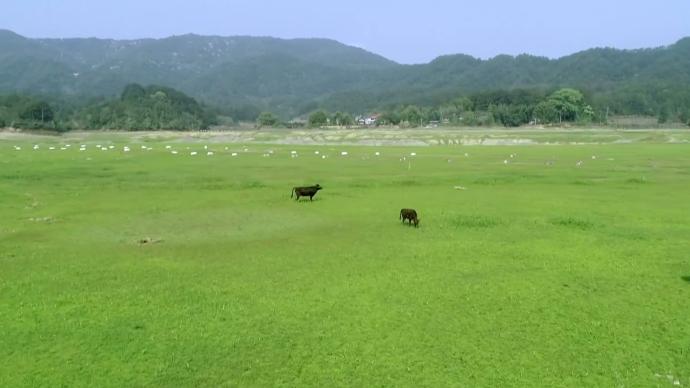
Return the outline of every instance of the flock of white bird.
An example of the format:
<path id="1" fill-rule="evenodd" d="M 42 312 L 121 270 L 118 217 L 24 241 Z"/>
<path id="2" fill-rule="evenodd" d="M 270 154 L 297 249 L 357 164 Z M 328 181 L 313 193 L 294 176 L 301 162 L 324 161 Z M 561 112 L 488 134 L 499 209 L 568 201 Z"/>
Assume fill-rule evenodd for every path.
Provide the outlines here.
<path id="1" fill-rule="evenodd" d="M 57 150 L 64 151 L 72 149 L 72 144 L 66 144 L 59 146 L 34 144 L 32 148 L 35 151 L 45 148 L 52 151 Z M 207 156 L 214 156 L 219 151 L 209 150 L 209 145 L 203 145 L 203 151 L 193 150 L 187 145 L 186 150 L 190 156 L 196 156 L 205 154 Z M 117 149 L 114 145 L 108 145 L 96 144 L 91 146 L 91 149 L 103 151 L 112 151 Z M 165 150 L 171 154 L 176 155 L 180 154 L 181 150 L 174 149 L 172 145 L 165 145 Z M 517 158 L 517 154 L 511 153 L 502 163 L 506 165 L 510 164 Z M 417 152 L 412 152 L 399 158 L 401 162 L 408 160 L 408 157 L 413 158 L 417 156 Z M 326 159 L 330 156 L 318 150 L 312 153 L 322 159 Z M 231 157 L 238 157 L 241 152 L 231 151 L 227 146 L 223 149 L 228 152 Z M 275 155 L 275 151 L 271 149 L 263 153 L 261 157 L 270 157 Z M 299 151 L 291 150 L 289 154 L 291 158 L 296 158 L 300 157 Z M 80 144 L 78 148 L 78 152 L 85 152 L 89 147 L 85 144 Z M 153 147 L 141 144 L 140 149 L 143 151 L 152 151 Z M 130 146 L 126 145 L 122 147 L 122 152 L 127 153 L 133 151 Z M 340 151 L 340 157 L 347 157 L 350 155 L 348 151 Z M 578 160 L 574 166 L 579 167 L 584 166 L 584 160 Z M 22 147 L 17 145 L 13 145 L 14 150 L 21 151 Z M 556 163 L 550 160 L 545 163 L 549 167 Z M 376 151 L 373 155 L 377 157 L 381 156 L 381 151 Z M 243 147 L 242 151 L 245 153 L 249 152 L 249 148 Z M 464 158 L 470 158 L 470 153 L 464 153 Z M 591 159 L 596 160 L 597 156 L 592 154 Z M 449 164 L 452 159 L 448 159 Z"/>
<path id="2" fill-rule="evenodd" d="M 193 150 L 188 145 L 186 149 L 191 157 L 205 154 L 207 156 L 214 156 L 219 151 L 209 150 L 209 145 L 203 145 L 203 151 Z M 36 144 L 31 148 L 34 150 L 40 150 L 45 147 L 49 150 L 61 150 L 63 151 L 71 149 L 72 144 L 67 144 L 60 146 L 43 146 Z M 89 146 L 91 149 L 105 151 L 116 150 L 115 145 L 106 145 L 97 144 Z M 170 145 L 165 145 L 165 150 L 174 155 L 180 154 L 181 150 L 175 149 Z M 240 156 L 240 152 L 234 151 L 229 151 L 229 147 L 224 147 L 224 150 L 228 152 L 232 157 Z M 262 154 L 263 157 L 270 157 L 275 155 L 275 151 L 271 149 Z M 127 153 L 132 152 L 132 147 L 126 145 L 122 147 L 122 152 Z M 328 158 L 328 155 L 320 153 L 322 152 L 317 150 L 313 153 L 323 159 Z M 86 151 L 90 148 L 85 144 L 81 144 L 78 148 L 80 152 Z M 154 148 L 146 145 L 141 145 L 141 151 L 152 151 Z M 299 151 L 291 150 L 290 154 L 292 158 L 296 158 L 300 156 Z M 13 145 L 14 150 L 19 151 L 23 150 L 21 146 Z M 346 151 L 341 151 L 340 155 L 344 157 L 350 154 Z M 249 148 L 245 147 L 241 150 L 245 153 L 250 152 Z M 378 151 L 373 154 L 379 156 L 382 154 Z M 410 155 L 416 155 L 414 152 Z"/>

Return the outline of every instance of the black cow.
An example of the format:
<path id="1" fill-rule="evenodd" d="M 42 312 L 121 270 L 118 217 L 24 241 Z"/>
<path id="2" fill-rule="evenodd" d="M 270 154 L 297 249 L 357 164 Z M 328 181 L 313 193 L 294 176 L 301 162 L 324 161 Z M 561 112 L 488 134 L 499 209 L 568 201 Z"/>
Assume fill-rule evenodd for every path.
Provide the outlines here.
<path id="1" fill-rule="evenodd" d="M 404 224 L 405 220 L 409 220 L 410 225 L 414 224 L 416 228 L 417 227 L 419 223 L 419 218 L 418 220 L 417 212 L 413 209 L 401 209 L 400 214 L 400 218 Z"/>
<path id="2" fill-rule="evenodd" d="M 318 184 L 313 186 L 301 187 L 294 187 L 291 193 L 291 197 L 296 196 L 297 201 L 302 196 L 308 196 L 312 201 L 313 198 L 322 187 Z"/>

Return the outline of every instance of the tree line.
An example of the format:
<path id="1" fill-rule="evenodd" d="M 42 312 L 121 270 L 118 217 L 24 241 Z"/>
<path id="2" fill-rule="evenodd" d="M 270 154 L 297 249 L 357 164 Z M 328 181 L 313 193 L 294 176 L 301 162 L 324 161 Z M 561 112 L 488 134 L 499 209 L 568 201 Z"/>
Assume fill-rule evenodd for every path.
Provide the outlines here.
<path id="1" fill-rule="evenodd" d="M 126 86 L 118 98 L 92 100 L 85 104 L 62 99 L 40 98 L 17 94 L 0 96 L 0 127 L 64 130 L 77 129 L 164 130 L 195 130 L 204 129 L 219 123 L 227 124 L 236 121 L 254 121 L 257 128 L 276 127 L 304 127 L 349 126 L 362 124 L 357 120 L 367 115 L 340 111 L 332 113 L 314 106 L 298 119 L 285 119 L 271 112 L 254 109 L 236 117 L 228 117 L 227 110 L 209 107 L 177 90 L 165 86 L 131 84 Z M 398 104 L 374 110 L 377 114 L 375 125 L 386 125 L 408 127 L 442 124 L 461 126 L 495 126 L 516 127 L 524 125 L 606 124 L 609 108 L 603 108 L 596 100 L 573 87 L 549 91 L 542 89 L 523 89 L 488 91 L 452 98 L 433 105 Z M 682 105 L 663 108 L 657 113 L 658 123 L 679 122 L 690 125 L 690 104 L 685 109 Z"/>
<path id="2" fill-rule="evenodd" d="M 432 124 L 449 124 L 457 126 L 495 126 L 516 127 L 529 124 L 536 125 L 555 125 L 572 124 L 585 125 L 593 123 L 606 124 L 607 116 L 606 110 L 596 110 L 581 91 L 570 88 L 563 88 L 549 92 L 539 89 L 523 89 L 482 92 L 454 98 L 437 105 L 425 106 L 402 104 L 378 110 L 375 125 L 391 125 L 405 127 L 414 127 Z M 309 114 L 303 124 L 312 127 L 331 125 L 338 126 L 347 126 L 356 124 L 352 114 L 340 112 L 332 114 L 320 108 Z M 265 111 L 258 115 L 257 122 L 258 127 L 275 126 L 289 126 L 289 123 L 281 122 L 274 114 Z M 690 121 L 687 116 L 677 115 L 676 119 L 690 125 Z M 659 123 L 664 122 L 660 116 Z"/>
<path id="3" fill-rule="evenodd" d="M 144 87 L 138 84 L 130 84 L 125 87 L 119 98 L 109 99 L 98 99 L 82 106 L 72 106 L 57 99 L 43 98 L 14 94 L 0 97 L 0 127 L 8 127 L 28 129 L 50 129 L 60 131 L 75 129 L 161 130 L 192 130 L 205 129 L 217 122 L 217 116 L 215 112 L 199 103 L 194 99 L 172 88 L 154 85 Z"/>

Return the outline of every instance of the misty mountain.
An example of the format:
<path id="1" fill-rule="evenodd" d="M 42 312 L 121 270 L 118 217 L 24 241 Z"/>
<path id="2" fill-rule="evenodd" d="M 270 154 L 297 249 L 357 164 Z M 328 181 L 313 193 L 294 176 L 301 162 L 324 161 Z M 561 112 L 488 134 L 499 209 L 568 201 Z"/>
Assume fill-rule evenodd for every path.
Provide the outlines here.
<path id="1" fill-rule="evenodd" d="M 121 40 L 97 39 L 31 39 L 0 29 L 0 93 L 14 92 L 77 98 L 118 95 L 126 85 L 132 83 L 164 85 L 178 89 L 209 105 L 224 108 L 247 106 L 271 110 L 288 118 L 320 107 L 356 113 L 399 104 L 437 104 L 457 96 L 481 91 L 526 88 L 553 89 L 566 86 L 581 89 L 596 103 L 606 104 L 623 113 L 632 109 L 637 113 L 653 113 L 659 104 L 676 105 L 688 104 L 688 91 L 690 84 L 690 37 L 669 46 L 651 49 L 629 50 L 598 48 L 555 59 L 524 55 L 514 56 L 500 55 L 485 61 L 465 55 L 442 56 L 424 65 L 401 65 L 373 53 L 326 39 L 280 39 L 265 37 L 228 37 L 187 35 L 158 39 Z"/>

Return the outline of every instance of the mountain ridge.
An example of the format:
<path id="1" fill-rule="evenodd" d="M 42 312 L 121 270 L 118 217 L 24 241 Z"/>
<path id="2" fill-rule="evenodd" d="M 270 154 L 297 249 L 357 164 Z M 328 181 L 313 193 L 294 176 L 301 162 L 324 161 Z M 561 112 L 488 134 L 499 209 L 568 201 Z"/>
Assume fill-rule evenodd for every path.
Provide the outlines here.
<path id="1" fill-rule="evenodd" d="M 638 49 L 592 48 L 554 59 L 526 54 L 514 55 L 498 55 L 488 59 L 476 58 L 466 54 L 442 55 L 425 64 L 399 64 L 380 55 L 330 39 L 318 38 L 283 38 L 243 36 L 210 36 L 187 34 L 155 39 L 151 38 L 124 40 L 92 38 L 27 38 L 8 30 L 0 30 L 0 93 L 24 93 L 81 98 L 115 96 L 129 83 L 165 85 L 176 88 L 208 104 L 220 107 L 254 106 L 258 109 L 272 110 L 285 117 L 299 115 L 319 107 L 336 110 L 366 111 L 397 104 L 433 104 L 444 98 L 489 90 L 528 88 L 551 89 L 564 86 L 579 88 L 597 98 L 612 98 L 614 102 L 628 98 L 621 94 L 631 90 L 641 93 L 644 107 L 638 110 L 650 113 L 657 108 L 652 98 L 666 89 L 674 90 L 690 86 L 690 36 L 669 45 Z"/>

